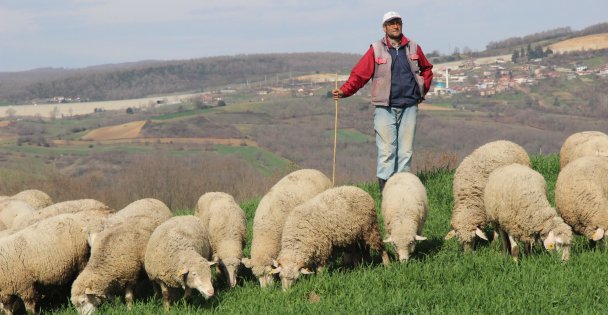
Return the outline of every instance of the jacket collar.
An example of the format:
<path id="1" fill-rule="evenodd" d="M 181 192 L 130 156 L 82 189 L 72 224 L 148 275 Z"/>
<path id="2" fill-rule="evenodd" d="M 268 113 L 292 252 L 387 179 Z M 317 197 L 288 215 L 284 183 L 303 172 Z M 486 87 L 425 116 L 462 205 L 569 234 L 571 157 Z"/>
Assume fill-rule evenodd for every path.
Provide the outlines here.
<path id="1" fill-rule="evenodd" d="M 409 41 L 409 39 L 402 34 L 401 42 L 400 46 L 402 47 L 406 45 Z M 392 46 L 388 45 L 389 41 L 388 37 L 385 33 L 385 35 L 381 41 L 385 46 L 390 47 Z"/>

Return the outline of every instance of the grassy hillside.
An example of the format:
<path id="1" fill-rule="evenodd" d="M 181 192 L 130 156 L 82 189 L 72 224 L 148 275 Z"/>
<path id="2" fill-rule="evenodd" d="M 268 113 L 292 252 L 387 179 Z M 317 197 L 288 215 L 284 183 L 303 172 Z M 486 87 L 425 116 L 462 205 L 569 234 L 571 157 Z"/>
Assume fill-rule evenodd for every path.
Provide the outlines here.
<path id="1" fill-rule="evenodd" d="M 539 248 L 516 263 L 501 254 L 499 242 L 482 243 L 474 253 L 464 253 L 455 240 L 444 241 L 443 237 L 448 232 L 452 203 L 451 186 L 454 172 L 440 169 L 418 174 L 427 189 L 430 205 L 430 211 L 423 233 L 429 240 L 420 242 L 412 259 L 406 264 L 393 263 L 385 269 L 379 262 L 352 269 L 343 269 L 335 265 L 320 274 L 301 277 L 288 292 L 282 292 L 278 283 L 272 288 L 262 290 L 246 270 L 242 270 L 237 288 L 231 290 L 216 282 L 216 296 L 206 301 L 197 296 L 192 303 L 181 303 L 172 308 L 170 314 L 198 314 L 206 313 L 229 314 L 300 314 L 304 313 L 325 314 L 383 314 L 406 313 L 462 314 L 507 313 L 529 314 L 548 313 L 598 313 L 605 309 L 608 289 L 604 284 L 608 270 L 608 256 L 588 246 L 586 241 L 577 236 L 572 249 L 570 262 L 562 263 L 557 255 L 552 255 Z M 559 168 L 559 159 L 556 155 L 532 157 L 533 167 L 544 175 L 549 183 L 550 199 L 553 204 L 553 189 Z M 162 305 L 158 299 L 138 302 L 130 314 L 162 314 Z M 122 314 L 128 311 L 119 301 L 102 307 L 102 314 Z M 240 204 L 247 213 L 250 226 L 259 198 Z M 359 185 L 373 195 L 379 205 L 377 184 L 364 184 Z M 67 305 L 53 314 L 76 314 Z"/>

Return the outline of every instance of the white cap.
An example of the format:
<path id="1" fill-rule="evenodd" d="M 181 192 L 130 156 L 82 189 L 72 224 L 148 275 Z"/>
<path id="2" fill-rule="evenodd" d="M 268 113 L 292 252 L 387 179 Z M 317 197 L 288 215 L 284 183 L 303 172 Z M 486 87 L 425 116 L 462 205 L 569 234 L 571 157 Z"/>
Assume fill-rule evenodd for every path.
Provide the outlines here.
<path id="1" fill-rule="evenodd" d="M 382 25 L 384 25 L 384 23 L 390 20 L 398 18 L 401 19 L 401 18 L 400 14 L 394 11 L 390 11 L 386 13 L 385 13 L 382 20 Z"/>

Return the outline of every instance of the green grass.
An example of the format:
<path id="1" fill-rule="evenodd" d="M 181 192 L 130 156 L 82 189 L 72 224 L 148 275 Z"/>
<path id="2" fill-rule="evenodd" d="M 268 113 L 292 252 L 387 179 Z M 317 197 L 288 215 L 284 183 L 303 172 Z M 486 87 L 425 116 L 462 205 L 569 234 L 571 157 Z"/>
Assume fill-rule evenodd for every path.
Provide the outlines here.
<path id="1" fill-rule="evenodd" d="M 256 281 L 247 270 L 242 270 L 237 288 L 228 290 L 222 283 L 217 283 L 215 297 L 206 301 L 197 296 L 191 303 L 179 302 L 168 314 L 199 314 L 206 313 L 229 314 L 477 314 L 567 314 L 571 313 L 590 314 L 605 313 L 608 288 L 605 284 L 608 272 L 608 255 L 588 247 L 587 242 L 580 237 L 576 237 L 571 253 L 571 260 L 563 264 L 557 254 L 549 254 L 539 247 L 516 263 L 501 254 L 499 241 L 482 243 L 473 253 L 464 253 L 455 240 L 444 241 L 443 237 L 448 232 L 453 200 L 451 190 L 453 171 L 437 169 L 418 174 L 427 189 L 430 210 L 423 234 L 429 240 L 420 242 L 409 263 L 393 263 L 387 268 L 376 262 L 348 270 L 333 266 L 319 274 L 301 277 L 288 292 L 282 292 L 279 284 L 267 289 L 260 289 Z M 531 158 L 533 167 L 547 178 L 551 197 L 559 166 L 558 157 L 553 156 L 535 156 Z M 160 300 L 140 301 L 129 314 L 159 314 L 163 312 Z M 101 314 L 127 314 L 127 308 L 118 301 L 102 307 Z M 259 198 L 241 204 L 246 213 L 250 229 Z M 379 202 L 378 186 L 374 183 L 363 183 L 358 186 L 368 191 Z M 66 305 L 54 314 L 75 314 L 74 310 Z"/>
<path id="2" fill-rule="evenodd" d="M 339 141 L 345 141 L 359 143 L 364 143 L 375 140 L 374 138 L 368 135 L 364 134 L 357 130 L 353 129 L 342 129 L 337 131 L 337 137 Z M 333 130 L 326 132 L 327 136 L 333 138 L 334 134 Z"/>
<path id="3" fill-rule="evenodd" d="M 290 161 L 263 149 L 258 147 L 250 146 L 236 146 L 216 145 L 215 147 L 218 153 L 227 155 L 234 154 L 241 156 L 246 161 L 259 170 L 265 175 L 271 175 L 273 172 L 283 170 L 289 165 Z"/>

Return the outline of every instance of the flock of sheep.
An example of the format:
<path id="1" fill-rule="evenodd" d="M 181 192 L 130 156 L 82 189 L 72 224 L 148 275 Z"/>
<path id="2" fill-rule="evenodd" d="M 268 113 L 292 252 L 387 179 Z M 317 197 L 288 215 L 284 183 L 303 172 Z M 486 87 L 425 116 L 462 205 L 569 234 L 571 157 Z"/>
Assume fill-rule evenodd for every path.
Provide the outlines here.
<path id="1" fill-rule="evenodd" d="M 381 212 L 387 236 L 382 240 L 374 199 L 366 191 L 353 186 L 333 187 L 329 178 L 317 170 L 303 169 L 289 174 L 276 183 L 260 201 L 255 213 L 250 258 L 242 257 L 247 237 L 247 224 L 244 212 L 230 195 L 222 192 L 207 192 L 198 199 L 194 215 L 175 216 L 163 202 L 151 198 L 138 200 L 117 211 L 96 200 L 86 199 L 54 203 L 48 195 L 38 190 L 27 190 L 12 196 L 0 196 L 0 307 L 7 315 L 19 311 L 22 304 L 28 313 L 35 313 L 41 298 L 62 287 L 71 288 L 70 300 L 80 314 L 91 314 L 106 300 L 121 296 L 131 308 L 136 285 L 149 281 L 167 310 L 176 298 L 189 296 L 194 288 L 206 298 L 214 295 L 211 267 L 217 268 L 217 272 L 232 287 L 236 286 L 237 273 L 241 264 L 250 269 L 263 288 L 272 283 L 278 273 L 284 291 L 301 275 L 317 272 L 340 254 L 343 263 L 356 264 L 371 257 L 370 250 L 380 253 L 384 264 L 390 263 L 385 243 L 391 244 L 399 261 L 407 261 L 414 250 L 417 241 L 426 240 L 421 234 L 428 212 L 427 192 L 419 177 L 410 173 L 397 173 L 389 179 L 383 190 Z M 561 250 L 563 260 L 567 260 L 573 232 L 583 235 L 603 247 L 608 226 L 608 136 L 600 132 L 589 131 L 574 134 L 566 140 L 560 152 L 561 169 L 555 189 L 556 210 L 548 203 L 545 178 L 530 167 L 530 161 L 525 149 L 510 141 L 494 141 L 481 146 L 464 159 L 455 171 L 453 186 L 454 203 L 450 231 L 445 239 L 456 237 L 466 250 L 474 249 L 477 238 L 488 239 L 484 231 L 491 228 L 501 236 L 502 248 L 517 261 L 519 252 L 518 242 L 525 244 L 528 251 L 538 241 L 548 250 Z"/>

